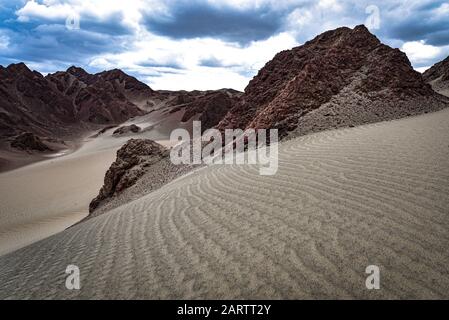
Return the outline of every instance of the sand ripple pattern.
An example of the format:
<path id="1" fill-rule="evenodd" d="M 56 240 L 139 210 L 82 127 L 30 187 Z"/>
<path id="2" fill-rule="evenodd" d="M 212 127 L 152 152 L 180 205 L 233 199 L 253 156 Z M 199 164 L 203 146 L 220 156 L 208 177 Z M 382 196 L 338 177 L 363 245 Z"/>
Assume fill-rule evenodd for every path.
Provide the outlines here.
<path id="1" fill-rule="evenodd" d="M 56 235 L 4 256 L 0 257 L 0 298 L 126 298 L 180 298 L 189 299 L 212 298 L 284 298 L 288 299 L 307 298 L 449 298 L 449 109 L 436 113 L 395 121 L 315 134 L 284 142 L 280 148 L 280 167 L 276 176 L 259 176 L 257 166 L 215 166 L 202 169 L 179 179 L 148 195 Z M 79 266 L 81 273 L 81 291 L 70 291 L 65 288 L 65 268 L 69 263 Z M 381 290 L 367 290 L 365 286 L 365 268 L 373 263 L 381 269 Z"/>

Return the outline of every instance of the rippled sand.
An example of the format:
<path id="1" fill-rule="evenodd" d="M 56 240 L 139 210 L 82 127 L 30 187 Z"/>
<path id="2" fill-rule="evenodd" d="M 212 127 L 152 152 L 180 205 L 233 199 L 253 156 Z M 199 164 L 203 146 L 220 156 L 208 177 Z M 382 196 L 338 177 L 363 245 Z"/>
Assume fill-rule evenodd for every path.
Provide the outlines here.
<path id="1" fill-rule="evenodd" d="M 283 143 L 280 147 L 280 168 L 275 176 L 260 176 L 255 166 L 214 166 L 197 171 L 135 201 L 15 252 L 0 257 L 0 298 L 288 298 L 449 298 L 449 108 L 436 113 L 395 121 L 310 135 Z M 65 270 L 68 263 L 79 266 L 81 273 L 81 290 L 70 291 L 65 288 Z M 380 266 L 381 290 L 367 290 L 365 286 L 365 268 L 369 265 Z"/>
<path id="2" fill-rule="evenodd" d="M 8 172 L 0 173 L 0 255 L 10 252 L 64 230 L 87 216 L 90 201 L 96 196 L 103 183 L 105 173 L 116 157 L 116 150 L 129 139 L 133 137 L 140 137 L 141 135 L 128 136 L 120 138 L 111 137 L 112 129 L 100 137 L 93 139 L 87 139 L 81 148 L 69 154 L 44 161 L 39 162 Z M 169 141 L 158 141 L 162 144 L 169 145 Z"/>

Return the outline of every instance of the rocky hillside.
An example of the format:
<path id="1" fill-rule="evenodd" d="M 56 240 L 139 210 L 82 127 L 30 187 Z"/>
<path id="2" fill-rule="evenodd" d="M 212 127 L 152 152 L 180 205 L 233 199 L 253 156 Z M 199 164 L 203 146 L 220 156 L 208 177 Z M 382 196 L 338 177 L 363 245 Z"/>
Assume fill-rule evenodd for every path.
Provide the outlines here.
<path id="1" fill-rule="evenodd" d="M 12 64 L 6 68 L 0 66 L 0 138 L 6 138 L 15 136 L 24 132 L 30 132 L 40 136 L 67 136 L 78 131 L 86 130 L 91 125 L 99 125 L 115 123 L 120 123 L 132 117 L 145 114 L 142 110 L 132 103 L 127 96 L 135 95 L 138 91 L 148 95 L 153 91 L 144 84 L 136 85 L 137 79 L 130 77 L 126 78 L 124 73 L 114 70 L 94 75 L 89 74 L 81 68 L 71 67 L 66 71 L 44 76 L 38 72 L 32 71 L 23 63 Z"/>
<path id="2" fill-rule="evenodd" d="M 144 112 L 133 103 L 130 98 L 138 92 L 149 96 L 153 91 L 147 86 L 136 79 L 127 75 L 121 71 L 116 69 L 92 75 L 80 68 L 72 67 L 65 72 L 57 72 L 53 74 L 49 74 L 46 78 L 53 87 L 56 90 L 68 97 L 71 101 L 74 108 L 74 113 L 77 121 L 99 124 L 103 124 L 120 123 L 132 117 L 145 114 Z M 140 86 L 136 85 L 138 82 Z"/>
<path id="3" fill-rule="evenodd" d="M 171 113 L 181 110 L 184 110 L 181 122 L 185 123 L 186 122 L 196 120 L 201 121 L 202 131 L 216 126 L 239 100 L 242 93 L 238 91 L 230 89 L 220 89 L 222 90 L 210 91 L 175 92 L 170 93 L 176 98 L 171 101 L 172 106 Z"/>
<path id="4" fill-rule="evenodd" d="M 89 206 L 90 213 L 88 218 L 94 217 L 100 214 L 139 197 L 143 192 L 147 193 L 158 188 L 195 168 L 195 165 L 175 165 L 170 161 L 169 150 L 154 141 L 147 139 L 131 139 L 118 150 L 116 159 L 105 174 L 104 183 L 96 198 L 92 200 Z"/>
<path id="5" fill-rule="evenodd" d="M 449 96 L 449 56 L 442 61 L 437 63 L 429 69 L 424 72 L 423 75 L 424 80 L 431 84 L 434 89 L 438 92 L 447 96 Z"/>
<path id="6" fill-rule="evenodd" d="M 444 98 L 435 93 L 418 72 L 414 71 L 406 55 L 398 49 L 393 49 L 383 44 L 363 26 L 358 26 L 353 29 L 344 27 L 324 33 L 298 47 L 279 53 L 259 71 L 258 75 L 249 83 L 239 103 L 231 109 L 218 126 L 219 129 L 232 128 L 278 128 L 281 136 L 299 135 L 322 130 L 393 119 L 440 109 L 445 106 Z"/>
<path id="7" fill-rule="evenodd" d="M 298 47 L 281 52 L 268 62 L 250 82 L 243 94 L 230 91 L 208 92 L 160 93 L 171 96 L 169 112 L 185 110 L 181 123 L 196 118 L 202 121 L 202 130 L 214 126 L 222 130 L 229 128 L 278 128 L 282 139 L 335 128 L 347 127 L 393 119 L 435 111 L 449 106 L 449 100 L 432 90 L 431 86 L 424 81 L 422 75 L 413 69 L 406 55 L 398 49 L 393 49 L 383 44 L 363 26 L 358 26 L 353 29 L 344 27 L 326 32 Z M 102 198 L 102 202 L 108 202 L 122 192 L 120 191 Z M 133 190 L 134 194 L 145 194 L 145 190 Z M 151 185 L 152 180 L 148 177 L 146 185 Z M 95 210 L 95 206 L 91 206 L 91 211 Z"/>
<path id="8" fill-rule="evenodd" d="M 69 98 L 64 94 L 53 89 L 45 77 L 36 71 L 32 71 L 23 63 L 9 65 L 6 69 L 0 66 L 0 138 L 10 137 L 27 131 L 35 133 L 39 135 L 64 134 L 64 128 L 73 123 L 75 118 L 75 111 Z"/>

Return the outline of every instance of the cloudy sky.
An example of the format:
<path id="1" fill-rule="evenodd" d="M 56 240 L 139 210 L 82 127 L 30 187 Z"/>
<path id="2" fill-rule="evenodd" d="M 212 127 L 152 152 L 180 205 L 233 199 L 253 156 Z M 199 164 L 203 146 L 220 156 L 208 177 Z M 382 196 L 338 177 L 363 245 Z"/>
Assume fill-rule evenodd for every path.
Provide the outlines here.
<path id="1" fill-rule="evenodd" d="M 228 87 L 242 90 L 262 66 L 278 52 L 301 44 L 323 31 L 342 26 L 352 27 L 359 24 L 366 24 L 383 42 L 406 52 L 414 67 L 421 71 L 449 55 L 449 1 L 401 0 L 376 1 L 304 0 L 84 0 L 35 0 L 31 1 L 13 0 L 0 0 L 0 64 L 5 66 L 11 63 L 23 61 L 31 68 L 45 73 L 63 70 L 72 65 L 80 66 L 91 72 L 98 72 L 107 69 L 120 68 L 145 82 L 155 89 L 213 89 Z"/>

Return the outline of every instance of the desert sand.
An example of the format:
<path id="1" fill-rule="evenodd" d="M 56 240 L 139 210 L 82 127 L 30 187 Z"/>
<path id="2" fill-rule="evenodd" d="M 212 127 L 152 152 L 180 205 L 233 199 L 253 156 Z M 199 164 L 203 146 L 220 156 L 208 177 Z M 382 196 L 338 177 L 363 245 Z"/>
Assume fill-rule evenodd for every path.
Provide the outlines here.
<path id="1" fill-rule="evenodd" d="M 314 134 L 286 141 L 280 145 L 280 168 L 275 176 L 260 176 L 256 165 L 211 166 L 198 170 L 132 202 L 41 241 L 0 257 L 0 298 L 183 298 L 188 299 L 211 298 L 289 298 L 449 298 L 449 108 L 439 112 L 398 120 Z M 66 290 L 64 269 L 70 264 L 78 265 L 81 276 L 81 290 Z M 380 269 L 380 290 L 367 290 L 365 286 L 365 267 L 376 264 Z"/>
<path id="2" fill-rule="evenodd" d="M 0 255 L 10 252 L 61 231 L 74 224 L 87 216 L 89 203 L 97 194 L 103 183 L 104 176 L 106 171 L 115 159 L 116 152 L 129 138 L 146 137 L 164 137 L 153 131 L 149 131 L 135 135 L 128 135 L 118 138 L 112 136 L 113 128 L 93 139 L 92 132 L 86 136 L 79 149 L 67 150 L 67 154 L 56 154 L 53 158 L 0 174 Z M 164 145 L 170 145 L 168 140 L 157 140 Z"/>

